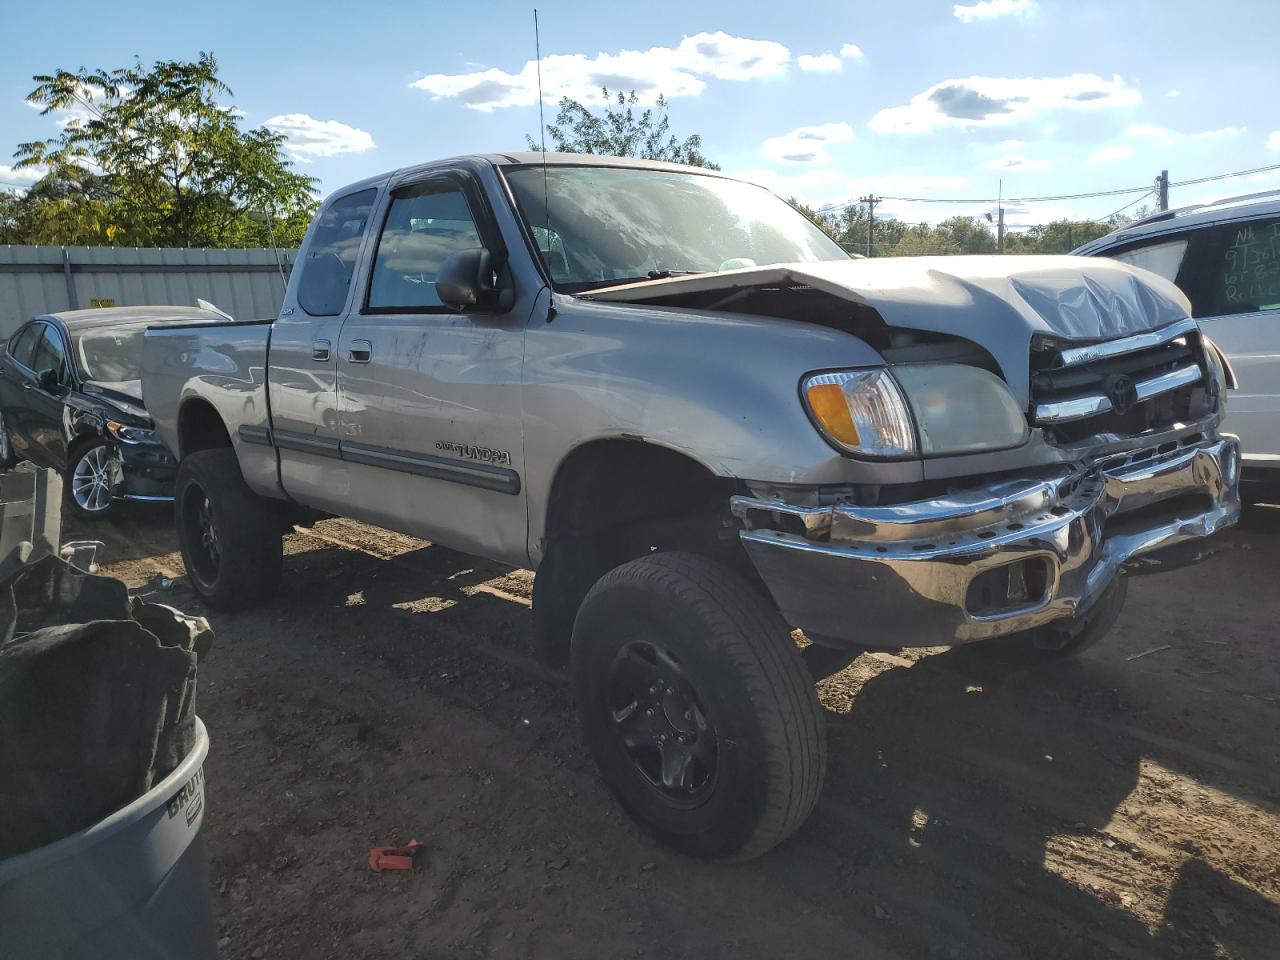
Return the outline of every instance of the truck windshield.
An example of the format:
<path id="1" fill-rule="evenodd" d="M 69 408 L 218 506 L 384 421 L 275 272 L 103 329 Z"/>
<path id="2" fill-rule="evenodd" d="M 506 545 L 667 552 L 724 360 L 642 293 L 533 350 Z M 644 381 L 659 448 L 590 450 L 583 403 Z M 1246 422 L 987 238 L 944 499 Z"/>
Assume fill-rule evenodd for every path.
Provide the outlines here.
<path id="1" fill-rule="evenodd" d="M 829 237 L 788 204 L 761 187 L 721 177 L 639 168 L 553 165 L 546 169 L 546 199 L 542 166 L 523 166 L 506 170 L 518 210 L 532 234 L 556 290 L 573 293 L 624 282 L 781 263 L 848 259 L 848 255 Z"/>

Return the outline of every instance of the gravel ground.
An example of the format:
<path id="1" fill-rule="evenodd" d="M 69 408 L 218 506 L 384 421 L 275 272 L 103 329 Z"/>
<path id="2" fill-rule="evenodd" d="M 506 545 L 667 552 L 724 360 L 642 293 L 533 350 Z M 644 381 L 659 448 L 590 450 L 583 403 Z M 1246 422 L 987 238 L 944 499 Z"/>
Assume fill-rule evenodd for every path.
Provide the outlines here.
<path id="1" fill-rule="evenodd" d="M 224 958 L 524 957 L 857 958 L 1280 957 L 1280 667 L 1276 658 L 1280 508 L 1254 509 L 1202 565 L 1133 581 L 1125 613 L 1111 637 L 1080 660 L 1046 669 L 992 669 L 958 649 L 866 654 L 819 687 L 830 730 L 830 769 L 823 799 L 809 822 L 785 845 L 749 865 L 725 867 L 684 860 L 655 846 L 618 811 L 585 755 L 562 676 L 539 669 L 530 654 L 530 575 L 351 521 L 331 520 L 288 538 L 284 587 L 275 601 L 250 613 L 209 615 L 218 639 L 201 672 L 200 713 L 210 730 L 207 833 Z M 104 540 L 104 571 L 189 612 L 205 612 L 181 578 L 167 591 L 160 582 L 183 572 L 167 513 L 134 511 L 111 524 L 67 531 Z M 413 873 L 374 874 L 365 862 L 370 847 L 411 839 L 426 844 Z"/>

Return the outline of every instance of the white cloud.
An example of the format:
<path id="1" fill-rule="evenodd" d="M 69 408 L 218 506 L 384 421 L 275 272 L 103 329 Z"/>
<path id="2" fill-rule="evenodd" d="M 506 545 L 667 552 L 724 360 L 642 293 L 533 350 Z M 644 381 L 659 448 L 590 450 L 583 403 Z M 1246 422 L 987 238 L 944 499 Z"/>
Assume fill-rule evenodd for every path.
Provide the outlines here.
<path id="1" fill-rule="evenodd" d="M 837 72 L 841 70 L 843 65 L 841 59 L 832 53 L 827 52 L 817 55 L 801 55 L 797 57 L 797 63 L 801 70 L 812 72 Z"/>
<path id="2" fill-rule="evenodd" d="M 15 168 L 11 166 L 0 164 L 0 186 L 20 186 L 25 187 L 34 183 L 40 179 L 48 172 L 46 168 L 40 166 Z"/>
<path id="3" fill-rule="evenodd" d="M 1171 98 L 1177 98 L 1181 96 L 1180 90 L 1174 89 L 1170 89 L 1165 95 L 1166 97 Z"/>
<path id="4" fill-rule="evenodd" d="M 1227 139 L 1247 133 L 1247 127 L 1225 127 L 1217 129 L 1197 132 L 1190 135 L 1190 139 L 1194 141 L 1209 141 Z"/>
<path id="5" fill-rule="evenodd" d="M 777 42 L 736 37 L 722 32 L 704 33 L 684 37 L 676 47 L 654 47 L 647 50 L 622 50 L 616 53 L 550 55 L 542 59 L 542 79 L 545 101 L 555 103 L 564 95 L 588 105 L 602 103 L 601 87 L 623 92 L 635 91 L 639 99 L 650 104 L 660 94 L 668 98 L 697 95 L 706 87 L 706 77 L 739 81 L 785 74 L 791 55 L 787 47 Z M 534 105 L 537 101 L 537 62 L 528 60 L 517 74 L 494 68 L 463 74 L 429 74 L 410 85 L 431 94 L 434 99 L 457 98 L 472 109 L 487 112 L 505 107 Z"/>
<path id="6" fill-rule="evenodd" d="M 864 56 L 864 52 L 857 44 L 851 43 L 846 43 L 842 45 L 839 53 L 842 58 L 849 59 L 859 59 Z"/>
<path id="7" fill-rule="evenodd" d="M 1103 165 L 1118 162 L 1131 158 L 1134 154 L 1134 150 L 1128 146 L 1120 145 L 1099 147 L 1087 158 L 1087 162 L 1094 165 Z"/>
<path id="8" fill-rule="evenodd" d="M 1013 153 L 995 158 L 985 163 L 984 167 L 988 169 L 1003 172 L 1016 172 L 1020 173 L 1043 172 L 1052 169 L 1053 164 L 1046 160 L 1029 158 L 1021 154 Z"/>
<path id="9" fill-rule="evenodd" d="M 271 117 L 265 121 L 264 126 L 287 137 L 287 149 L 300 161 L 307 162 L 316 157 L 326 157 L 344 153 L 358 153 L 373 149 L 375 144 L 371 135 L 367 132 L 335 120 L 320 120 L 303 113 L 292 113 Z"/>
<path id="10" fill-rule="evenodd" d="M 953 15 L 967 24 L 977 20 L 988 20 L 1010 15 L 1023 16 L 1032 15 L 1036 9 L 1036 0 L 980 0 L 980 2 L 969 4 L 957 4 L 953 6 Z"/>
<path id="11" fill-rule="evenodd" d="M 1280 151 L 1280 130 L 1272 131 L 1267 140 L 1267 149 L 1273 151 Z"/>
<path id="12" fill-rule="evenodd" d="M 1247 132 L 1246 127 L 1226 127 L 1192 133 L 1188 135 L 1171 129 L 1148 123 L 1130 124 L 1123 133 L 1125 137 L 1137 140 L 1142 140 L 1158 146 L 1171 146 L 1185 139 L 1199 142 L 1221 140 L 1241 135 Z"/>
<path id="13" fill-rule="evenodd" d="M 1141 94 L 1117 75 L 1108 80 L 1093 74 L 1073 74 L 1064 77 L 1025 78 L 973 77 L 943 81 L 914 96 L 908 104 L 881 110 L 870 121 L 871 128 L 879 132 L 909 133 L 930 131 L 940 127 L 991 127 L 1028 120 L 1048 110 L 1086 110 L 1131 106 L 1141 102 Z"/>
<path id="14" fill-rule="evenodd" d="M 852 128 L 848 123 L 835 122 L 820 125 L 799 127 L 783 135 L 765 139 L 760 151 L 770 161 L 790 163 L 825 163 L 829 160 L 828 145 L 850 142 L 856 137 Z"/>

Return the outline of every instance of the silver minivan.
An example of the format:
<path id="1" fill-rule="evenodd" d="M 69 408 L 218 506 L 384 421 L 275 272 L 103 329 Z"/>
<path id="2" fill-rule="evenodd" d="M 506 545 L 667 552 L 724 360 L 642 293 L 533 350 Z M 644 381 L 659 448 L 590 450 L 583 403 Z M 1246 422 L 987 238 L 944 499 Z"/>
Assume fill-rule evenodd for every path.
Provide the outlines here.
<path id="1" fill-rule="evenodd" d="M 1201 328 L 1220 348 L 1230 363 L 1238 387 L 1231 392 L 1224 429 L 1239 436 L 1243 445 L 1244 480 L 1280 486 L 1280 191 L 1270 191 L 1157 213 L 1077 248 L 1074 254 L 1110 257 L 1154 272 L 1174 281 L 1187 295 Z"/>

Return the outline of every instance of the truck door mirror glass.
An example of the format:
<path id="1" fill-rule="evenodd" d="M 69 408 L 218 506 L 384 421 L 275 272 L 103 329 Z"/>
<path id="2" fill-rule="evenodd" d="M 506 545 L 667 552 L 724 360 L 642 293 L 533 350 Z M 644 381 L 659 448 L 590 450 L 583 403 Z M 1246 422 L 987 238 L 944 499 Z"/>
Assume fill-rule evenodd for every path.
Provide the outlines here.
<path id="1" fill-rule="evenodd" d="M 443 304 L 456 310 L 475 309 L 492 309 L 498 306 L 499 294 L 493 273 L 491 255 L 487 249 L 471 249 L 457 252 L 449 256 L 441 263 L 436 280 L 436 292 Z"/>

